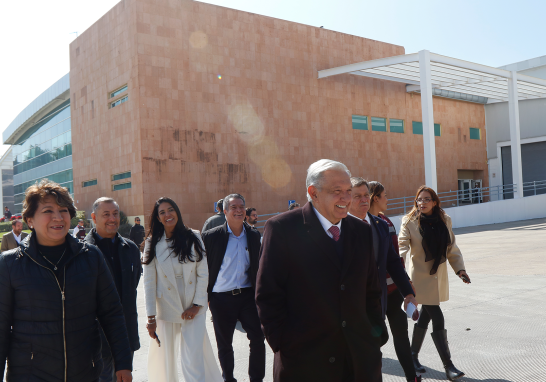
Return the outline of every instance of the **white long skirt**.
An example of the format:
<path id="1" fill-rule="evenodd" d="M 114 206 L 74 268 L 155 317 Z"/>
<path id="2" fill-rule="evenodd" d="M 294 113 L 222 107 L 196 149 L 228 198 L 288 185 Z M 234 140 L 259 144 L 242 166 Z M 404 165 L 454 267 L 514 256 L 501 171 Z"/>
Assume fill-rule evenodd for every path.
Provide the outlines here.
<path id="1" fill-rule="evenodd" d="M 148 362 L 148 382 L 178 382 L 177 360 L 180 359 L 183 375 L 186 382 L 223 382 L 223 380 L 212 349 L 206 328 L 205 314 L 199 314 L 192 320 L 187 320 L 181 324 L 157 320 L 157 327 L 156 332 L 161 342 L 160 348 L 154 339 L 150 339 Z"/>

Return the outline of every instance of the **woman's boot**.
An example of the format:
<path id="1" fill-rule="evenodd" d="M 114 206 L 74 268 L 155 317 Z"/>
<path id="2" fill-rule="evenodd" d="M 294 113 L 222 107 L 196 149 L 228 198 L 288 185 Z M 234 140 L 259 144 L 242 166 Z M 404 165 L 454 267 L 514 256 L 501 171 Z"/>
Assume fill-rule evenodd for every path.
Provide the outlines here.
<path id="1" fill-rule="evenodd" d="M 462 377 L 466 374 L 459 370 L 453 365 L 447 339 L 447 330 L 441 330 L 443 331 L 432 332 L 431 335 L 441 359 L 443 363 L 448 380 L 453 381 Z"/>
<path id="2" fill-rule="evenodd" d="M 413 362 L 416 373 L 425 373 L 426 369 L 421 365 L 418 359 L 418 355 L 421 349 L 427 330 L 421 328 L 414 324 L 413 337 L 412 335 L 411 349 Z"/>

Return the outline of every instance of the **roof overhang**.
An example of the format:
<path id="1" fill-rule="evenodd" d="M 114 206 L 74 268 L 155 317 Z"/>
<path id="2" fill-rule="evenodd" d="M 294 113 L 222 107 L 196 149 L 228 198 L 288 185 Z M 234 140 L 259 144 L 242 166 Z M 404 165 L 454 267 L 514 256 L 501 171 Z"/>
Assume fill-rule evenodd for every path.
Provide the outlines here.
<path id="1" fill-rule="evenodd" d="M 16 144 L 25 133 L 42 120 L 46 116 L 70 99 L 69 74 L 67 74 L 59 80 L 39 96 L 22 111 L 3 132 L 3 138 L 4 144 Z"/>
<path id="2" fill-rule="evenodd" d="M 487 103 L 503 102 L 508 101 L 509 96 L 508 81 L 515 75 L 517 79 L 518 100 L 541 98 L 546 98 L 546 80 L 503 69 L 496 68 L 436 54 L 430 52 L 430 64 L 431 84 L 433 89 L 443 90 L 484 97 L 488 99 Z M 406 84 L 406 92 L 417 92 L 421 91 L 420 74 L 422 69 L 419 60 L 419 53 L 389 57 L 347 65 L 319 71 L 318 79 L 341 74 L 350 74 L 391 81 L 400 82 Z"/>

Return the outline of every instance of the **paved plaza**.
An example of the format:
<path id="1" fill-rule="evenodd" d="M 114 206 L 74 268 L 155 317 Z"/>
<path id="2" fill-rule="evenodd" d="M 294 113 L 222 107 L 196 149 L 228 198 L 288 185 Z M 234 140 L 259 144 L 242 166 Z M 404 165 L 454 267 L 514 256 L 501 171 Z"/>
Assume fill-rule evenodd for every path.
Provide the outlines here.
<path id="1" fill-rule="evenodd" d="M 450 301 L 442 304 L 453 360 L 456 366 L 468 375 L 460 381 L 473 382 L 546 382 L 546 321 L 544 317 L 546 288 L 546 250 L 543 245 L 546 240 L 546 219 L 525 221 L 460 229 L 455 230 L 458 243 L 464 256 L 467 270 L 473 283 L 468 286 L 450 274 Z M 135 354 L 135 381 L 147 381 L 147 349 L 150 341 L 145 330 L 145 311 L 142 285 L 139 292 L 139 307 L 142 349 Z M 442 365 L 431 338 L 427 335 L 420 358 L 427 371 L 424 375 L 427 381 L 446 381 Z M 247 374 L 248 360 L 248 340 L 240 327 L 235 336 L 234 343 L 236 362 L 236 377 L 239 382 L 250 381 Z M 403 372 L 396 357 L 392 343 L 390 340 L 383 348 L 383 381 L 388 382 L 404 382 Z M 272 367 L 273 355 L 268 346 L 266 381 L 272 381 Z M 216 348 L 212 323 L 207 319 L 208 331 L 214 348 Z"/>
<path id="2" fill-rule="evenodd" d="M 456 229 L 457 240 L 464 256 L 467 270 L 472 280 L 472 285 L 465 285 L 456 277 L 450 277 L 450 301 L 442 304 L 454 364 L 468 375 L 460 381 L 473 382 L 546 382 L 546 326 L 544 297 L 546 293 L 546 251 L 544 247 L 546 236 L 546 218 L 527 221 L 460 229 Z M 138 303 L 142 348 L 135 353 L 134 368 L 134 381 L 147 381 L 147 353 L 150 342 L 145 327 L 146 320 L 143 287 L 141 283 Z M 425 375 L 427 381 L 446 381 L 442 365 L 431 338 L 427 335 L 420 358 L 427 371 Z M 236 364 L 236 377 L 239 382 L 248 381 L 248 341 L 240 326 L 234 337 Z M 404 382 L 403 373 L 395 354 L 391 340 L 383 348 L 383 381 L 388 382 Z M 265 381 L 272 381 L 272 367 L 273 355 L 268 346 L 266 377 Z M 216 348 L 212 323 L 207 318 L 207 328 L 214 348 Z"/>

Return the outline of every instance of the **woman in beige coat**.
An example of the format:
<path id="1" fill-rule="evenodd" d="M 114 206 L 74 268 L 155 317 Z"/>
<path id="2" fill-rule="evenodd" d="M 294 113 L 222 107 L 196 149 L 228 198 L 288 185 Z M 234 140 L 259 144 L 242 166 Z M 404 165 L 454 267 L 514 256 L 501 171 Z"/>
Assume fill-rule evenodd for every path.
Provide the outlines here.
<path id="1" fill-rule="evenodd" d="M 160 198 L 155 204 L 150 221 L 150 233 L 146 239 L 143 259 L 145 296 L 148 319 L 147 329 L 152 340 L 150 344 L 148 358 L 148 376 L 150 382 L 178 382 L 178 362 L 180 362 L 185 382 L 223 382 L 221 374 L 215 360 L 214 355 L 206 329 L 205 316 L 208 300 L 207 292 L 208 280 L 208 268 L 203 245 L 198 231 L 191 230 L 183 224 L 180 211 L 175 202 L 168 198 Z"/>
<path id="2" fill-rule="evenodd" d="M 418 357 L 430 320 L 433 324 L 433 331 L 431 335 L 444 365 L 448 380 L 453 380 L 463 377 L 464 373 L 455 368 L 451 360 L 443 314 L 440 308 L 440 303 L 449 300 L 449 292 L 447 260 L 456 274 L 466 283 L 471 283 L 466 272 L 462 255 L 457 245 L 452 229 L 451 219 L 440 206 L 440 201 L 435 191 L 425 186 L 421 186 L 416 195 L 414 207 L 410 213 L 404 217 L 399 237 L 400 255 L 406 260 L 409 253 L 409 261 L 408 272 L 416 291 L 416 299 L 422 306 L 419 319 L 414 327 L 411 349 L 416 372 L 427 372 L 419 362 Z"/>

